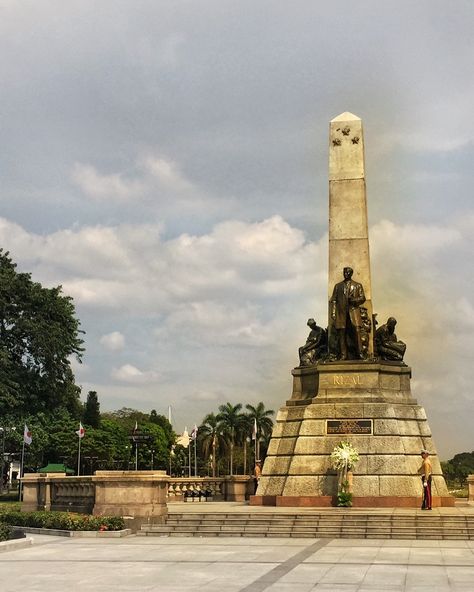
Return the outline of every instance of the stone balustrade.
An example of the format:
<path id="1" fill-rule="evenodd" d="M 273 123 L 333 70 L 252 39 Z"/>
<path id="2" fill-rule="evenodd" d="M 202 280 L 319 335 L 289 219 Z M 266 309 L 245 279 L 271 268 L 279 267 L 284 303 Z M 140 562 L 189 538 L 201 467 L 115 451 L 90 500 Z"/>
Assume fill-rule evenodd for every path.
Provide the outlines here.
<path id="1" fill-rule="evenodd" d="M 205 499 L 211 501 L 223 501 L 225 498 L 225 478 L 213 478 L 209 477 L 189 478 L 170 478 L 168 486 L 167 501 L 170 502 L 182 501 L 186 499 Z"/>
<path id="2" fill-rule="evenodd" d="M 254 489 L 254 478 L 247 475 L 235 475 L 216 478 L 208 477 L 191 477 L 169 478 L 167 499 L 168 503 L 190 500 L 223 501 L 235 502 L 248 500 Z"/>

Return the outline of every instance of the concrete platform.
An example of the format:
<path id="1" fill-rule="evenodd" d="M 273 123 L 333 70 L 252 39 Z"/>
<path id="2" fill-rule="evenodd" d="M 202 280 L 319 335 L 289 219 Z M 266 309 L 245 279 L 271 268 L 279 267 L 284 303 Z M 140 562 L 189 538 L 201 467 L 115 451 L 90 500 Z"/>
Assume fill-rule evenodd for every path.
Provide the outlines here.
<path id="1" fill-rule="evenodd" d="M 33 547 L 2 553 L 0 557 L 1 590 L 7 592 L 61 592 L 65 590 L 85 592 L 116 592 L 133 591 L 168 592 L 361 592 L 470 591 L 474 590 L 474 541 L 391 540 L 327 539 L 310 540 L 281 538 L 265 539 L 256 538 L 182 539 L 128 537 L 120 539 L 76 539 L 33 535 Z"/>

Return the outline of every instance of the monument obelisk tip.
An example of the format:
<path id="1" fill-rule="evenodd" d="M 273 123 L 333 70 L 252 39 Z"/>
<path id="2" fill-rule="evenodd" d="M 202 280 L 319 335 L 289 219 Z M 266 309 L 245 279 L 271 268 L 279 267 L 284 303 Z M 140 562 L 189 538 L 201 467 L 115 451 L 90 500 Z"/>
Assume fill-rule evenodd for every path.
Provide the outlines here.
<path id="1" fill-rule="evenodd" d="M 365 179 L 364 144 L 362 120 L 352 113 L 345 112 L 330 121 L 329 138 L 329 266 L 328 296 L 331 297 L 334 286 L 342 280 L 343 268 L 350 266 L 354 271 L 354 280 L 362 284 L 366 300 L 364 306 L 368 312 L 368 318 L 372 319 L 371 282 Z M 372 341 L 369 339 L 369 355 L 372 355 Z"/>
<path id="2" fill-rule="evenodd" d="M 361 121 L 361 118 L 354 114 L 349 112 L 344 112 L 331 120 L 331 123 L 341 121 Z"/>

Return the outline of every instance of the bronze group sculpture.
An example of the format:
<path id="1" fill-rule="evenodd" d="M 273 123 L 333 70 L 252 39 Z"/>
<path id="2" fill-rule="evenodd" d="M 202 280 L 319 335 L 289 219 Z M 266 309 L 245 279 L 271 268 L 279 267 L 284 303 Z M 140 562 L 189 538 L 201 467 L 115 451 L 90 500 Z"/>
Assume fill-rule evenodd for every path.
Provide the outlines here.
<path id="1" fill-rule="evenodd" d="M 343 271 L 344 280 L 335 285 L 329 304 L 331 323 L 329 329 L 320 328 L 313 318 L 308 319 L 307 324 L 310 328 L 310 332 L 304 345 L 299 348 L 299 355 L 300 367 L 343 360 L 365 360 L 373 362 L 377 359 L 402 363 L 406 348 L 406 343 L 398 340 L 395 333 L 396 319 L 391 317 L 373 333 L 377 323 L 375 319 L 376 315 L 371 319 L 367 308 L 362 305 L 366 302 L 363 286 L 352 279 L 353 269 L 346 266 Z M 373 338 L 374 354 L 369 356 L 369 340 Z"/>
<path id="2" fill-rule="evenodd" d="M 363 318 L 361 307 L 366 300 L 363 287 L 360 283 L 352 280 L 353 268 L 345 267 L 343 271 L 344 280 L 335 285 L 330 302 L 330 314 L 336 334 L 335 345 L 337 352 L 331 352 L 338 360 L 357 359 L 367 359 L 367 348 L 368 338 L 364 340 L 364 335 L 367 331 L 366 323 Z"/>
<path id="3" fill-rule="evenodd" d="M 324 358 L 327 354 L 328 344 L 327 335 L 327 331 L 321 327 L 318 326 L 313 318 L 310 318 L 307 322 L 307 324 L 311 329 L 305 344 L 299 348 L 299 352 L 300 366 L 309 366 L 314 364 L 319 360 Z"/>
<path id="4" fill-rule="evenodd" d="M 398 341 L 395 332 L 394 332 L 397 322 L 394 317 L 390 317 L 385 324 L 378 328 L 375 333 L 375 345 L 378 356 L 383 360 L 402 361 L 406 350 L 406 344 L 401 341 Z"/>

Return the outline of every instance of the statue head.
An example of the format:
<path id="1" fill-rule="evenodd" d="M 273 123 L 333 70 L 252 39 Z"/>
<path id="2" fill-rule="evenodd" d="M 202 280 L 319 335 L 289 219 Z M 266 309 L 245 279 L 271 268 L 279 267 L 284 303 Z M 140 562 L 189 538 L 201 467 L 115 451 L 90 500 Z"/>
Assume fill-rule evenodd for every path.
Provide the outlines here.
<path id="1" fill-rule="evenodd" d="M 311 319 L 308 319 L 307 324 L 310 328 L 313 328 L 317 326 L 316 322 L 313 318 L 309 318 Z"/>
<path id="2" fill-rule="evenodd" d="M 343 270 L 344 279 L 349 280 L 350 280 L 353 274 L 353 269 L 350 267 L 345 267 Z"/>
<path id="3" fill-rule="evenodd" d="M 421 452 L 421 455 L 423 459 L 428 458 L 429 454 L 430 454 L 428 450 L 423 449 Z"/>
<path id="4" fill-rule="evenodd" d="M 389 317 L 386 324 L 389 329 L 393 332 L 397 323 L 396 319 L 393 317 Z"/>

